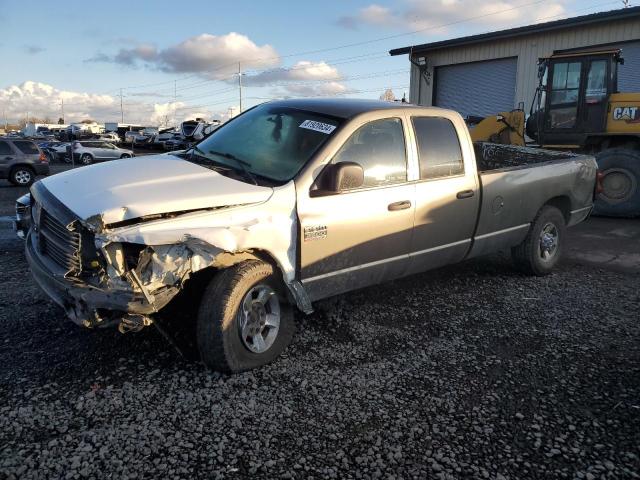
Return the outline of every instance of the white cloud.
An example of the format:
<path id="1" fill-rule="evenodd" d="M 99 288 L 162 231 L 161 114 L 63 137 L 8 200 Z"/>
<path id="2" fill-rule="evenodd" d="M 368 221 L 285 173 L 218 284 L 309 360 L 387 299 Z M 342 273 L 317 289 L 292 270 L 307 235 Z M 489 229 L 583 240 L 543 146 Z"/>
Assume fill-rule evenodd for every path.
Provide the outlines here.
<path id="1" fill-rule="evenodd" d="M 243 84 L 252 87 L 279 86 L 283 88 L 274 91 L 276 96 L 315 96 L 338 95 L 347 93 L 349 89 L 339 81 L 342 77 L 338 69 L 323 61 L 313 62 L 304 60 L 298 62 L 290 68 L 279 68 L 266 71 L 253 75 L 243 76 Z"/>
<path id="2" fill-rule="evenodd" d="M 324 62 L 299 61 L 293 67 L 287 68 L 279 68 L 262 72 L 254 75 L 247 75 L 243 77 L 244 84 L 248 86 L 263 86 L 281 82 L 338 80 L 341 76 L 338 70 L 334 67 Z"/>
<path id="3" fill-rule="evenodd" d="M 65 117 L 72 118 L 79 120 L 89 117 L 93 118 L 98 114 L 104 116 L 110 113 L 116 107 L 116 99 L 108 95 L 102 95 L 62 90 L 57 89 L 50 85 L 33 81 L 26 81 L 19 85 L 13 85 L 0 90 L 0 102 L 5 110 L 8 118 L 15 119 L 24 118 L 28 113 L 32 116 L 41 118 L 48 117 L 55 121 L 61 116 L 61 103 L 64 99 Z"/>
<path id="4" fill-rule="evenodd" d="M 120 121 L 120 99 L 114 96 L 64 90 L 60 90 L 48 84 L 32 81 L 27 81 L 19 85 L 13 85 L 0 90 L 0 106 L 5 110 L 8 120 L 12 122 L 25 118 L 28 112 L 31 118 L 35 117 L 43 119 L 49 117 L 54 123 L 61 115 L 61 101 L 64 100 L 64 110 L 66 122 L 75 122 L 90 118 L 102 123 L 106 121 Z M 214 116 L 213 112 L 198 106 L 192 107 L 182 102 L 172 102 L 148 104 L 125 97 L 124 108 L 125 122 L 158 125 L 168 119 L 180 121 L 190 118 L 201 117 L 210 119 Z"/>
<path id="5" fill-rule="evenodd" d="M 464 25 L 489 26 L 493 29 L 505 28 L 512 26 L 551 20 L 562 16 L 566 11 L 564 6 L 568 0 L 558 0 L 554 3 L 545 4 L 543 14 L 540 8 L 522 6 L 529 2 L 525 0 L 512 1 L 508 0 L 493 0 L 483 3 L 476 0 L 404 0 L 404 7 L 399 12 L 395 12 L 388 8 L 376 4 L 372 4 L 357 11 L 354 15 L 342 17 L 337 23 L 347 28 L 355 28 L 363 24 L 397 29 L 414 30 L 428 29 L 424 32 L 426 35 L 446 32 L 449 26 L 453 26 L 457 24 Z"/>
<path id="6" fill-rule="evenodd" d="M 294 84 L 286 85 L 283 89 L 275 90 L 271 92 L 273 96 L 282 98 L 293 97 L 319 97 L 344 95 L 358 92 L 349 88 L 343 84 L 338 82 L 327 82 L 329 83 L 315 84 Z"/>
<path id="7" fill-rule="evenodd" d="M 242 63 L 243 69 L 258 67 L 262 68 L 274 66 L 279 63 L 279 55 L 273 47 L 267 44 L 260 46 L 255 43 L 247 36 L 235 32 L 231 32 L 225 35 L 218 36 L 205 33 L 189 38 L 179 43 L 160 50 L 152 44 L 140 44 L 133 48 L 121 48 L 114 56 L 98 53 L 86 61 L 93 62 L 110 62 L 130 66 L 136 65 L 140 63 L 171 73 L 197 73 L 215 79 L 220 79 L 230 76 L 238 70 L 238 62 Z"/>

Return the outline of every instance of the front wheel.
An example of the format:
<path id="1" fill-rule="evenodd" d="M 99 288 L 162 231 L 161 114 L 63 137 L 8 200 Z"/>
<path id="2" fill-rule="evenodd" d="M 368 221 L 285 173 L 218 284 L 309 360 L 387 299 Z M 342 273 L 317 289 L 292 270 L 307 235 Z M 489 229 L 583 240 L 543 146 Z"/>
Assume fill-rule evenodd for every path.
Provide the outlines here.
<path id="1" fill-rule="evenodd" d="M 131 158 L 131 155 L 129 154 L 122 154 L 120 158 L 123 159 L 127 158 Z"/>
<path id="2" fill-rule="evenodd" d="M 295 329 L 292 308 L 287 303 L 272 265 L 256 260 L 251 260 L 233 266 L 218 273 L 205 290 L 198 313 L 197 328 L 197 342 L 202 361 L 211 369 L 227 372 L 238 372 L 259 367 L 276 359 L 290 343 Z"/>
<path id="3" fill-rule="evenodd" d="M 91 155 L 87 154 L 83 154 L 82 156 L 81 154 L 80 160 L 83 165 L 89 165 L 93 163 L 93 158 Z"/>
<path id="4" fill-rule="evenodd" d="M 9 181 L 14 185 L 27 187 L 34 183 L 35 178 L 35 173 L 31 168 L 24 166 L 13 167 L 9 176 Z"/>
<path id="5" fill-rule="evenodd" d="M 560 210 L 552 206 L 544 206 L 539 212 L 531 226 L 528 233 L 523 242 L 511 250 L 513 260 L 517 268 L 527 274 L 541 276 L 549 274 L 558 262 L 562 254 L 566 229 L 565 220 Z"/>

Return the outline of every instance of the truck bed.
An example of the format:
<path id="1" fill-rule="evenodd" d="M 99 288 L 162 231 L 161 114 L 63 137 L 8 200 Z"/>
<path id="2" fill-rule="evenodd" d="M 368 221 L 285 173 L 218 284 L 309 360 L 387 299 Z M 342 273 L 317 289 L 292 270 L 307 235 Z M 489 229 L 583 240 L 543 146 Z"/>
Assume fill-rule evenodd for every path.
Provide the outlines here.
<path id="1" fill-rule="evenodd" d="M 557 162 L 576 159 L 582 155 L 572 153 L 532 148 L 482 142 L 474 142 L 474 147 L 478 172 L 481 173 L 497 170 L 524 168 L 544 163 Z"/>
<path id="2" fill-rule="evenodd" d="M 481 193 L 481 204 L 474 245 L 469 256 L 476 256 L 518 244 L 524 239 L 530 223 L 543 205 L 550 204 L 561 210 L 569 226 L 583 220 L 589 213 L 593 203 L 596 165 L 593 156 L 490 143 L 476 142 L 474 147 Z"/>

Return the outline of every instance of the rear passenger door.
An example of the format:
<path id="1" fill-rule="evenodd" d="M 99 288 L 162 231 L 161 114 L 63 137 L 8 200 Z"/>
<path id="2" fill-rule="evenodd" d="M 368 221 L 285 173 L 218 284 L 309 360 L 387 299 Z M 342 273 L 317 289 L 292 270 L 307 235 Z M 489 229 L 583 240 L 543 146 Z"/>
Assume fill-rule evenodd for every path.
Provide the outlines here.
<path id="1" fill-rule="evenodd" d="M 16 155 L 15 155 L 11 146 L 7 141 L 0 140 L 0 175 L 5 178 L 8 173 L 11 164 L 15 161 Z"/>
<path id="2" fill-rule="evenodd" d="M 314 196 L 313 191 L 299 192 L 298 212 L 301 228 L 300 255 L 301 279 L 311 299 L 315 300 L 402 276 L 406 269 L 413 225 L 414 197 L 415 185 L 408 182 L 407 155 L 407 132 L 402 118 L 385 118 L 367 122 L 354 131 L 334 156 L 330 163 L 354 162 L 363 167 L 365 180 L 362 187 L 324 196 Z"/>
<path id="3" fill-rule="evenodd" d="M 412 116 L 411 120 L 419 164 L 419 179 L 416 184 L 416 203 L 414 227 L 408 273 L 416 273 L 463 260 L 470 247 L 478 213 L 479 199 L 478 183 L 473 153 L 467 139 L 461 144 L 454 122 L 463 121 L 443 116 Z M 460 125 L 458 129 L 468 135 L 465 125 Z"/>

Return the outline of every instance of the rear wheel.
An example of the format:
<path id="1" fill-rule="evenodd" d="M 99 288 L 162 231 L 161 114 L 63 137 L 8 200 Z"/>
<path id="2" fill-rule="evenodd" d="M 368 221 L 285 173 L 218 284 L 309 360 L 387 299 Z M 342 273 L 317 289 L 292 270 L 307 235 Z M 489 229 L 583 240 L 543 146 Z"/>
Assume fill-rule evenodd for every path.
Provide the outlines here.
<path id="1" fill-rule="evenodd" d="M 89 165 L 93 163 L 93 157 L 89 154 L 82 154 L 80 158 L 80 162 L 84 165 Z"/>
<path id="2" fill-rule="evenodd" d="M 295 329 L 291 306 L 287 304 L 272 266 L 264 262 L 253 260 L 235 265 L 218 273 L 211 281 L 204 293 L 199 310 L 197 325 L 197 341 L 202 361 L 211 369 L 228 372 L 237 372 L 259 367 L 276 359 L 290 343 Z"/>
<path id="3" fill-rule="evenodd" d="M 512 258 L 517 268 L 527 274 L 540 276 L 550 274 L 560 258 L 563 250 L 566 227 L 563 215 L 555 206 L 544 206 L 534 220 L 524 241 L 517 246 L 512 248 Z"/>
<path id="4" fill-rule="evenodd" d="M 30 186 L 34 182 L 35 178 L 35 172 L 30 167 L 24 166 L 17 166 L 12 169 L 9 176 L 9 181 L 13 184 L 17 186 Z"/>
<path id="5" fill-rule="evenodd" d="M 640 216 L 640 152 L 628 149 L 616 148 L 603 151 L 596 156 L 599 170 L 603 175 L 602 182 L 603 190 L 597 197 L 594 209 L 594 213 L 598 215 L 617 217 L 629 217 Z"/>

